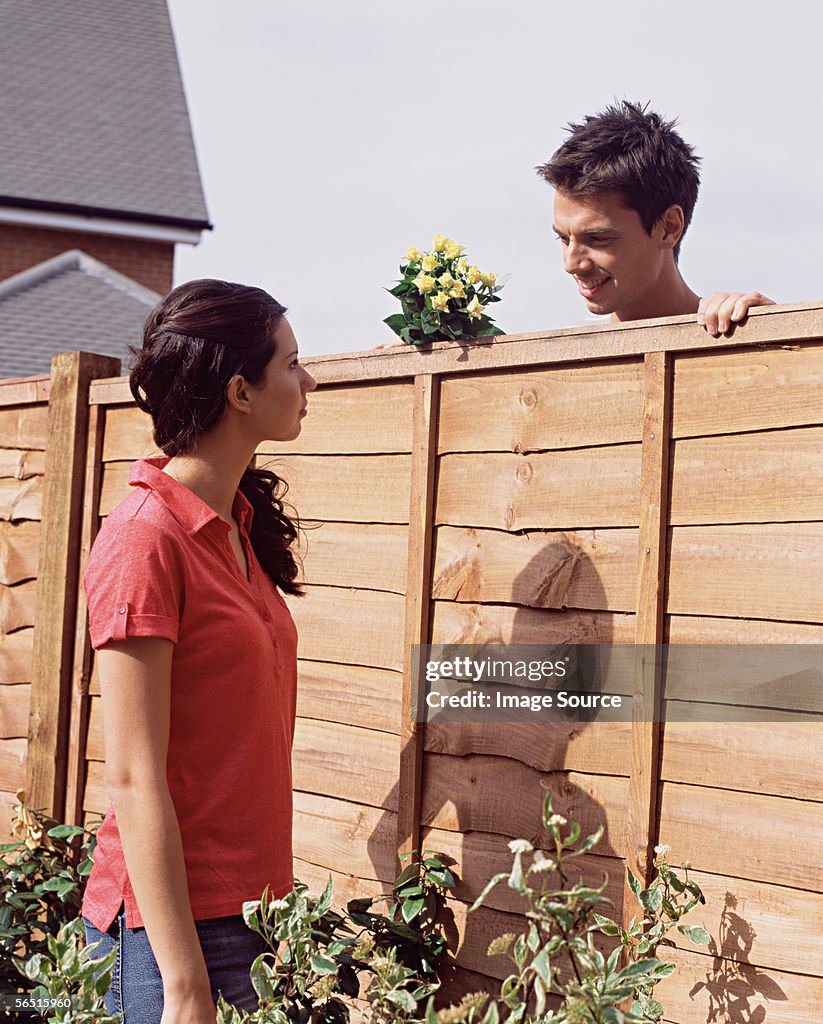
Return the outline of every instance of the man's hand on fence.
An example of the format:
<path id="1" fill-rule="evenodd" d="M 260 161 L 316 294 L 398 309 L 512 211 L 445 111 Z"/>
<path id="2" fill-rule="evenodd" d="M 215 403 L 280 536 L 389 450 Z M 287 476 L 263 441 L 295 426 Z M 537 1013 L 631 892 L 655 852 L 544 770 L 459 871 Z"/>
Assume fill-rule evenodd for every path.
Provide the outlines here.
<path id="1" fill-rule="evenodd" d="M 715 337 L 728 331 L 732 324 L 744 319 L 751 307 L 776 304 L 773 300 L 755 291 L 746 293 L 736 292 L 714 292 L 700 299 L 697 316 L 697 322 L 704 327 L 709 334 Z"/>

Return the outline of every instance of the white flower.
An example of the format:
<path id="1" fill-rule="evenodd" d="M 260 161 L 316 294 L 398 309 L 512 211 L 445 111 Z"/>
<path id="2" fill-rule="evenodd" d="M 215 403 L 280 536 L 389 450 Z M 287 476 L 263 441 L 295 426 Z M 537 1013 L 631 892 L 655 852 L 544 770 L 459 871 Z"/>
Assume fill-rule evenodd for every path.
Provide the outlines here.
<path id="1" fill-rule="evenodd" d="M 282 910 L 288 908 L 288 902 L 283 899 L 275 899 L 270 901 L 269 906 L 269 910 Z"/>
<path id="2" fill-rule="evenodd" d="M 547 859 L 535 860 L 530 868 L 530 872 L 550 872 L 556 869 L 556 864 L 553 860 L 546 858 Z"/>
<path id="3" fill-rule="evenodd" d="M 665 856 L 669 853 L 671 849 L 670 845 L 666 844 L 662 844 L 654 847 L 654 851 L 657 855 L 661 856 Z"/>
<path id="4" fill-rule="evenodd" d="M 547 823 L 549 827 L 556 826 L 562 826 L 567 824 L 567 819 L 561 815 L 557 814 L 554 814 L 549 818 Z"/>
<path id="5" fill-rule="evenodd" d="M 527 853 L 533 850 L 533 846 L 528 840 L 522 839 L 515 839 L 508 842 L 508 847 L 513 854 L 521 853 Z"/>

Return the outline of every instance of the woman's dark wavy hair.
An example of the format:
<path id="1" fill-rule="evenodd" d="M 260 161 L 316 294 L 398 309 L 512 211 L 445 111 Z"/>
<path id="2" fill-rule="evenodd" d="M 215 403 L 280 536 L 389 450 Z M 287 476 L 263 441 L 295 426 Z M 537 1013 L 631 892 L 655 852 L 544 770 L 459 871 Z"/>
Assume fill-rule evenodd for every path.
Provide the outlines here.
<path id="1" fill-rule="evenodd" d="M 668 121 L 644 105 L 623 100 L 577 124 L 568 124 L 569 136 L 547 163 L 537 167 L 538 174 L 551 185 L 571 196 L 585 196 L 607 191 L 619 192 L 628 208 L 637 211 L 648 234 L 667 208 L 677 203 L 684 212 L 684 230 L 674 250 L 674 257 L 678 258 L 682 240 L 691 221 L 699 189 L 699 157 L 675 130 L 676 120 Z"/>
<path id="2" fill-rule="evenodd" d="M 196 451 L 198 438 L 218 424 L 227 406 L 226 389 L 233 376 L 240 373 L 252 386 L 260 383 L 275 349 L 273 331 L 287 310 L 263 289 L 218 280 L 200 279 L 176 287 L 151 311 L 144 327 L 142 349 L 129 348 L 135 359 L 130 375 L 130 390 L 138 407 L 152 417 L 155 444 L 169 457 Z M 288 486 L 273 471 L 248 467 L 238 485 L 254 509 L 250 540 L 261 566 L 275 585 L 289 594 L 303 593 L 297 581 L 298 565 L 291 547 L 296 540 L 300 522 L 286 513 L 283 498 Z"/>

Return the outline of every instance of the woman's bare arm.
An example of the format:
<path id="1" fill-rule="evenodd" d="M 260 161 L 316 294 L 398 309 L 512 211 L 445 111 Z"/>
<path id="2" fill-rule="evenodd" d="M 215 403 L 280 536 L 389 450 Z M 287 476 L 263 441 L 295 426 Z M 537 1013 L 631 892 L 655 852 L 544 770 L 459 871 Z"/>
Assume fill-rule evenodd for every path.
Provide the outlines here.
<path id="1" fill-rule="evenodd" d="M 207 972 L 190 905 L 179 824 L 167 783 L 166 766 L 169 730 L 171 665 L 174 646 L 170 640 L 157 637 L 137 637 L 108 643 L 96 652 L 102 693 L 107 789 L 115 808 L 128 874 L 163 981 L 165 1003 L 164 1020 L 215 1021 L 215 1014 Z"/>

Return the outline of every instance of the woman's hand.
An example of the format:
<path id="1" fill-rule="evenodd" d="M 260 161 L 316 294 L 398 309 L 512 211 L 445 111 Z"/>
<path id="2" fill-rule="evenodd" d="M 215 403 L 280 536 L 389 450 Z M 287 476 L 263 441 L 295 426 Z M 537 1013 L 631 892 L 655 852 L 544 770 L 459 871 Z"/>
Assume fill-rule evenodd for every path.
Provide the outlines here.
<path id="1" fill-rule="evenodd" d="M 164 991 L 164 1008 L 160 1024 L 215 1024 L 216 1018 L 216 1007 L 212 999 L 210 990 L 207 985 L 206 990 L 201 989 L 195 992 L 177 993 Z"/>

